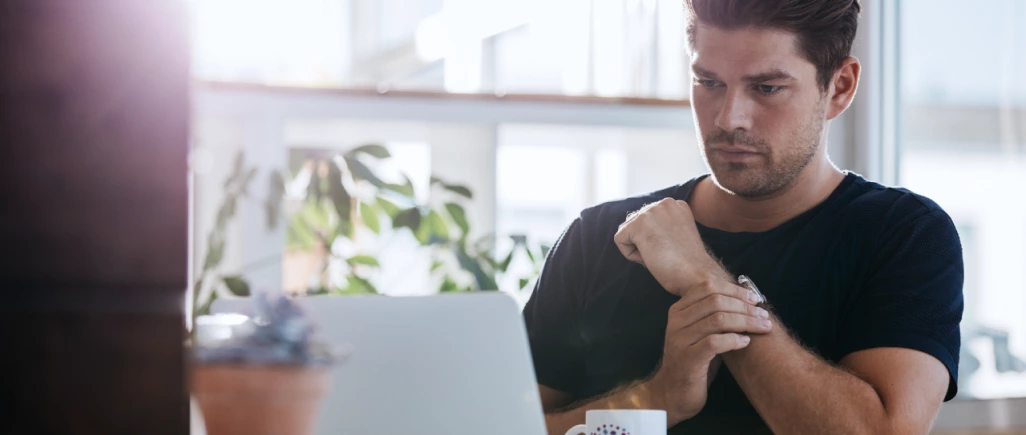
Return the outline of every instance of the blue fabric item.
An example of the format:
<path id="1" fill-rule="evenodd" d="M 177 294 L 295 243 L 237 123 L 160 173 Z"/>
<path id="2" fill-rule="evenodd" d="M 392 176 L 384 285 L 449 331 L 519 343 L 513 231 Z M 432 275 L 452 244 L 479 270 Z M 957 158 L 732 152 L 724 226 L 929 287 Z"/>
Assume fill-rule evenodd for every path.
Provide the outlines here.
<path id="1" fill-rule="evenodd" d="M 963 309 L 963 262 L 958 234 L 949 216 L 933 201 L 904 189 L 885 187 L 850 173 L 822 204 L 771 230 L 757 233 L 730 233 L 698 224 L 704 241 L 732 274 L 746 274 L 760 287 L 779 318 L 807 348 L 834 364 L 852 352 L 879 347 L 901 347 L 922 351 L 939 359 L 950 372 L 946 401 L 955 395 L 960 340 L 959 327 Z M 625 260 L 612 238 L 628 213 L 666 197 L 687 200 L 700 177 L 683 184 L 636 197 L 606 203 L 587 209 L 566 229 L 550 253 L 524 313 L 538 382 L 583 400 L 650 375 L 661 358 L 668 309 L 679 298 L 665 291 L 644 267 Z M 670 429 L 669 434 L 720 433 L 770 433 L 727 369 L 723 368 L 712 383 L 707 404 L 698 415 Z"/>

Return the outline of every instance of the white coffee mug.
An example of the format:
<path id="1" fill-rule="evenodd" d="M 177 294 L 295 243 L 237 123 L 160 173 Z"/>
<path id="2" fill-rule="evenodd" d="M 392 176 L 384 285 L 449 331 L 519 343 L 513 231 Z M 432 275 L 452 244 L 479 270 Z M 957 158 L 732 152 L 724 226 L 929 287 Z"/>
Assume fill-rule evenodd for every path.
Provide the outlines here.
<path id="1" fill-rule="evenodd" d="M 666 435 L 667 427 L 666 412 L 662 410 L 588 410 L 586 414 L 586 424 L 575 426 L 566 432 L 567 435 Z"/>

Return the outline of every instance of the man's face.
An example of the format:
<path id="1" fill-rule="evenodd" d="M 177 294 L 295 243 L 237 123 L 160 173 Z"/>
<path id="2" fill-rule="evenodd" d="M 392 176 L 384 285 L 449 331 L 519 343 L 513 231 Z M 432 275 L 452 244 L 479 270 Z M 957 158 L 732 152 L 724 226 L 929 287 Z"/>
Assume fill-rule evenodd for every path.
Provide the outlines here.
<path id="1" fill-rule="evenodd" d="M 823 153 L 818 153 L 826 120 L 826 97 L 817 84 L 815 66 L 800 55 L 796 36 L 790 32 L 775 29 L 751 28 L 728 30 L 698 23 L 691 55 L 693 79 L 691 102 L 703 155 L 712 172 L 715 183 L 727 191 L 743 197 L 754 198 L 769 196 L 791 185 L 812 160 L 825 157 Z"/>

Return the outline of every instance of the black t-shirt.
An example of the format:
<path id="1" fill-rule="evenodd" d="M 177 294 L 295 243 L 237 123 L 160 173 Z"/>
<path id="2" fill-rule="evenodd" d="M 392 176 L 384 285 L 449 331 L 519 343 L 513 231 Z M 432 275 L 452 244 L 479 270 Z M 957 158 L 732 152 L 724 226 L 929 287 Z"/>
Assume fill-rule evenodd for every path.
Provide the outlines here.
<path id="1" fill-rule="evenodd" d="M 904 189 L 888 188 L 851 173 L 822 204 L 769 231 L 732 233 L 697 225 L 703 240 L 732 274 L 748 274 L 766 296 L 777 316 L 807 348 L 834 364 L 850 353 L 876 347 L 902 347 L 924 352 L 938 358 L 950 372 L 946 401 L 955 394 L 960 339 L 959 326 L 963 309 L 963 270 L 961 246 L 951 218 L 933 201 Z M 701 176 L 682 185 L 588 208 L 567 228 L 551 252 L 524 312 L 538 383 L 570 394 L 576 400 L 589 398 L 650 375 L 661 358 L 668 310 L 679 298 L 665 291 L 645 268 L 623 258 L 612 238 L 629 213 L 666 197 L 687 200 Z M 766 433 L 770 432 L 725 366 L 711 384 L 707 403 L 699 414 L 670 429 L 669 434 L 691 434 L 725 430 L 729 433 Z"/>

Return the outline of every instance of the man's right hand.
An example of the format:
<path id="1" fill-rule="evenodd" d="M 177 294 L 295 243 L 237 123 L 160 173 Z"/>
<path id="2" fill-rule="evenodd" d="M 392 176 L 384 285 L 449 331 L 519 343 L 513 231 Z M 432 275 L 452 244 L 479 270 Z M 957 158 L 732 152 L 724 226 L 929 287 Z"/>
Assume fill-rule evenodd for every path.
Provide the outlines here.
<path id="1" fill-rule="evenodd" d="M 672 426 L 697 414 L 705 405 L 709 387 L 720 364 L 718 355 L 746 347 L 750 341 L 748 334 L 766 334 L 772 329 L 768 311 L 755 306 L 757 299 L 749 298 L 750 290 L 726 281 L 714 281 L 692 289 L 670 308 L 664 344 L 664 354 L 659 368 L 647 383 L 647 389 L 653 400 L 667 411 L 668 425 Z"/>

